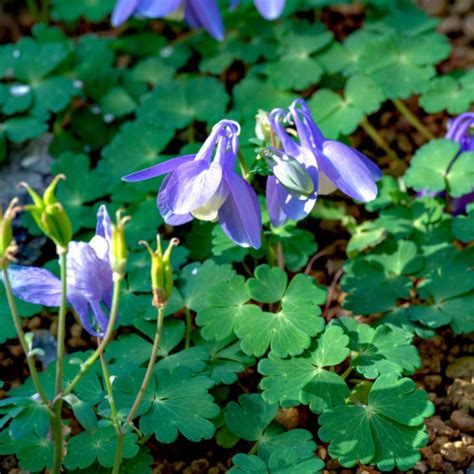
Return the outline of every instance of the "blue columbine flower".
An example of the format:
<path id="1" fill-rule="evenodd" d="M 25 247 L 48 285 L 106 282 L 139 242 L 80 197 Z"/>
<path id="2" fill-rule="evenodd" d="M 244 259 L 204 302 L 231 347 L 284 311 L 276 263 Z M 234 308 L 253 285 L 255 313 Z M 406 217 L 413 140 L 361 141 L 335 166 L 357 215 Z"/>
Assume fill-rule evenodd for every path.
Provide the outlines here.
<path id="1" fill-rule="evenodd" d="M 338 141 L 327 139 L 316 125 L 307 104 L 301 99 L 297 99 L 290 105 L 288 114 L 282 109 L 274 109 L 269 116 L 271 127 L 281 143 L 284 153 L 296 159 L 305 170 L 313 182 L 313 191 L 297 196 L 280 183 L 276 176 L 269 177 L 267 181 L 267 203 L 271 221 L 274 226 L 283 225 L 288 219 L 299 220 L 305 217 L 314 207 L 318 194 L 328 194 L 337 189 L 359 201 L 366 202 L 373 200 L 377 194 L 377 187 L 375 182 L 381 177 L 381 170 L 364 155 L 353 148 Z M 298 141 L 293 138 L 284 127 L 293 125 L 296 129 Z"/>
<path id="2" fill-rule="evenodd" d="M 470 151 L 474 151 L 474 134 L 470 133 L 470 129 L 474 126 L 474 112 L 466 112 L 453 119 L 448 122 L 447 133 L 445 134 L 445 138 L 457 142 L 460 146 L 459 152 L 453 159 L 448 168 L 450 168 L 456 160 L 463 152 Z M 474 201 L 474 190 L 469 193 L 460 197 L 451 199 L 451 212 L 455 215 L 465 213 L 467 205 Z M 417 193 L 417 196 L 443 197 L 447 194 L 443 191 L 439 192 L 430 192 L 426 190 L 423 190 Z"/>
<path id="3" fill-rule="evenodd" d="M 111 238 L 111 222 L 105 206 L 100 206 L 97 216 L 96 234 L 89 243 L 71 241 L 68 247 L 67 270 L 67 299 L 77 313 L 84 328 L 88 333 L 94 336 L 102 336 L 107 328 L 108 318 L 104 312 L 104 307 L 110 310 L 113 290 L 113 282 L 112 273 L 109 262 L 109 249 Z M 59 307 L 61 303 L 61 280 L 44 268 L 11 265 L 9 268 L 12 290 L 15 296 L 27 302 L 53 307 Z"/>
<path id="4" fill-rule="evenodd" d="M 182 15 L 188 24 L 193 28 L 204 28 L 217 40 L 221 41 L 224 37 L 224 27 L 219 9 L 216 0 L 118 0 L 112 14 L 112 25 L 116 27 L 122 24 L 133 14 L 138 14 L 147 18 L 160 18 L 173 15 Z"/>
<path id="5" fill-rule="evenodd" d="M 254 0 L 254 4 L 261 16 L 268 20 L 274 20 L 280 16 L 286 4 L 286 0 Z M 236 7 L 240 2 L 240 0 L 231 0 L 231 9 Z"/>
<path id="6" fill-rule="evenodd" d="M 124 177 L 123 181 L 132 182 L 143 181 L 160 175 L 167 174 L 158 193 L 157 202 L 158 208 L 166 223 L 173 225 L 181 225 L 195 218 L 207 221 L 214 221 L 218 220 L 225 233 L 240 246 L 259 248 L 261 244 L 261 214 L 257 197 L 251 186 L 235 171 L 238 149 L 238 136 L 241 128 L 238 123 L 230 120 L 221 120 L 213 128 L 211 133 L 196 155 L 187 155 L 178 157 Z"/>

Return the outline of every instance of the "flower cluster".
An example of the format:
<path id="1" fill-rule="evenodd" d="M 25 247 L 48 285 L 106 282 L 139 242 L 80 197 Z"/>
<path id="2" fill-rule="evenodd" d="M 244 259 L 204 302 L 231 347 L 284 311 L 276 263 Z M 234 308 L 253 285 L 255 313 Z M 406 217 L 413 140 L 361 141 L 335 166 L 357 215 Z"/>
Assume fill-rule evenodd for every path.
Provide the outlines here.
<path id="1" fill-rule="evenodd" d="M 135 14 L 147 18 L 156 18 L 169 17 L 177 19 L 184 19 L 191 28 L 205 28 L 216 40 L 221 41 L 224 37 L 224 27 L 221 15 L 216 0 L 118 0 L 115 6 L 112 16 L 112 25 L 118 26 L 125 22 L 129 17 Z M 279 17 L 283 10 L 286 0 L 254 0 L 256 8 L 265 19 L 272 20 Z M 239 0 L 231 0 L 231 8 L 235 8 L 239 4 Z"/>
<path id="2" fill-rule="evenodd" d="M 280 227 L 290 219 L 299 220 L 307 216 L 314 206 L 318 194 L 327 194 L 337 189 L 359 201 L 366 202 L 375 198 L 377 194 L 376 180 L 382 176 L 379 168 L 360 152 L 340 142 L 325 138 L 314 122 L 308 107 L 302 99 L 297 99 L 290 105 L 288 113 L 278 108 L 273 110 L 269 116 L 271 135 L 278 138 L 282 148 L 268 147 L 262 153 L 274 174 L 267 179 L 266 194 L 267 204 L 272 224 Z M 218 220 L 225 233 L 239 245 L 259 248 L 261 243 L 262 219 L 257 195 L 248 182 L 235 171 L 238 149 L 239 123 L 229 120 L 222 120 L 217 123 L 197 154 L 181 156 L 126 176 L 122 180 L 129 182 L 136 182 L 167 174 L 158 193 L 157 205 L 167 224 L 174 225 L 184 224 L 195 218 L 207 221 Z M 290 136 L 285 126 L 295 127 L 298 141 Z"/>

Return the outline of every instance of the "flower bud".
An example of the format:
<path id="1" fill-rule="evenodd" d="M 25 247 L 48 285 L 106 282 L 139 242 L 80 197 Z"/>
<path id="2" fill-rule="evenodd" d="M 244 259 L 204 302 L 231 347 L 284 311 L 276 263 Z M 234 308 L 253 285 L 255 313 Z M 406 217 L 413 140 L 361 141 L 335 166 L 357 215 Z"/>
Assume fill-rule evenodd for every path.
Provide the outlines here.
<path id="1" fill-rule="evenodd" d="M 17 207 L 18 199 L 16 198 L 11 201 L 4 214 L 0 213 L 0 269 L 5 268 L 10 262 L 14 260 L 14 255 L 17 251 L 17 247 L 13 237 L 11 223 L 16 213 L 20 209 Z"/>
<path id="2" fill-rule="evenodd" d="M 124 276 L 128 257 L 128 251 L 124 232 L 125 224 L 132 218 L 129 216 L 122 217 L 121 214 L 124 210 L 119 209 L 116 214 L 116 224 L 112 224 L 112 234 L 110 250 L 110 263 L 113 273 L 122 277 Z"/>
<path id="3" fill-rule="evenodd" d="M 171 254 L 173 247 L 179 245 L 179 240 L 175 238 L 171 239 L 165 252 L 163 255 L 160 237 L 161 236 L 157 235 L 157 248 L 154 252 L 146 241 L 141 241 L 140 243 L 146 246 L 151 258 L 151 276 L 153 295 L 153 305 L 158 308 L 162 308 L 165 307 L 171 295 L 173 288 L 173 270 L 171 262 Z"/>
<path id="4" fill-rule="evenodd" d="M 271 147 L 265 149 L 262 153 L 267 163 L 272 170 L 275 177 L 288 192 L 293 196 L 301 200 L 307 199 L 310 195 L 314 193 L 315 188 L 313 180 L 304 167 L 293 157 Z"/>
<path id="5" fill-rule="evenodd" d="M 56 245 L 59 253 L 63 253 L 67 251 L 67 247 L 72 238 L 73 233 L 71 222 L 61 203 L 56 198 L 55 193 L 58 182 L 62 179 L 66 179 L 64 175 L 60 174 L 55 177 L 45 191 L 42 197 L 26 183 L 20 183 L 21 186 L 25 187 L 34 203 L 26 206 L 25 209 L 30 212 L 36 223 L 43 233 L 52 240 Z"/>
<path id="6" fill-rule="evenodd" d="M 259 109 L 256 116 L 256 120 L 255 133 L 257 138 L 265 143 L 274 145 L 274 141 L 276 138 L 272 129 L 270 125 L 268 112 L 261 109 Z"/>

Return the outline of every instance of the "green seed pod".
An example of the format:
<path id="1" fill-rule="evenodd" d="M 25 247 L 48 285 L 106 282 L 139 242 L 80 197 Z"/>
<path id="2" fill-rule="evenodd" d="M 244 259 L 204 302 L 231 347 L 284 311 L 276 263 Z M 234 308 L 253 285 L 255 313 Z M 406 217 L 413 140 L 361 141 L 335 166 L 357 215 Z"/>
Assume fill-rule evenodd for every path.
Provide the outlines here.
<path id="1" fill-rule="evenodd" d="M 122 217 L 121 214 L 124 210 L 119 209 L 116 214 L 116 224 L 112 224 L 112 235 L 110 253 L 110 262 L 112 271 L 122 277 L 124 276 L 128 257 L 128 250 L 126 242 L 124 229 L 126 223 L 132 218 L 129 216 Z"/>
<path id="2" fill-rule="evenodd" d="M 43 233 L 53 241 L 56 245 L 59 253 L 63 253 L 67 251 L 67 247 L 73 236 L 72 225 L 68 215 L 63 207 L 56 198 L 55 193 L 58 182 L 63 179 L 67 179 L 61 174 L 55 177 L 45 191 L 42 197 L 26 183 L 20 183 L 27 191 L 34 203 L 25 206 L 25 210 L 29 211 L 36 223 Z"/>
<path id="3" fill-rule="evenodd" d="M 13 234 L 11 224 L 14 217 L 19 208 L 17 207 L 18 199 L 15 198 L 11 201 L 4 214 L 0 213 L 0 269 L 5 268 L 10 262 L 14 260 L 14 255 L 17 250 L 16 242 L 13 239 Z"/>
<path id="4" fill-rule="evenodd" d="M 179 243 L 178 239 L 171 239 L 165 252 L 163 255 L 160 236 L 157 234 L 157 248 L 154 252 L 146 241 L 141 241 L 140 243 L 146 246 L 151 258 L 151 276 L 153 295 L 153 305 L 157 307 L 165 307 L 173 289 L 173 270 L 171 262 L 171 254 L 173 247 L 177 246 Z"/>

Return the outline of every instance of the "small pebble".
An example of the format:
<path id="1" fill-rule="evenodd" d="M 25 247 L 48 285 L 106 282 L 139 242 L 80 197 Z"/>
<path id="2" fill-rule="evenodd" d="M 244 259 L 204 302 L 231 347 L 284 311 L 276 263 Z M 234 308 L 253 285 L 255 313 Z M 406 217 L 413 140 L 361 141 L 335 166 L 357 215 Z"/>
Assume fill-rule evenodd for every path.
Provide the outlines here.
<path id="1" fill-rule="evenodd" d="M 462 21 L 460 17 L 456 16 L 448 16 L 450 17 L 443 18 L 441 22 L 438 27 L 438 31 L 441 33 L 446 34 L 458 32 L 462 30 Z"/>
<path id="2" fill-rule="evenodd" d="M 474 377 L 474 356 L 459 357 L 449 364 L 446 370 L 446 376 L 452 379 L 463 378 L 470 378 Z"/>
<path id="3" fill-rule="evenodd" d="M 459 429 L 463 432 L 468 433 L 474 433 L 474 417 L 463 411 L 459 410 L 456 410 L 452 412 L 450 419 L 453 426 Z"/>

